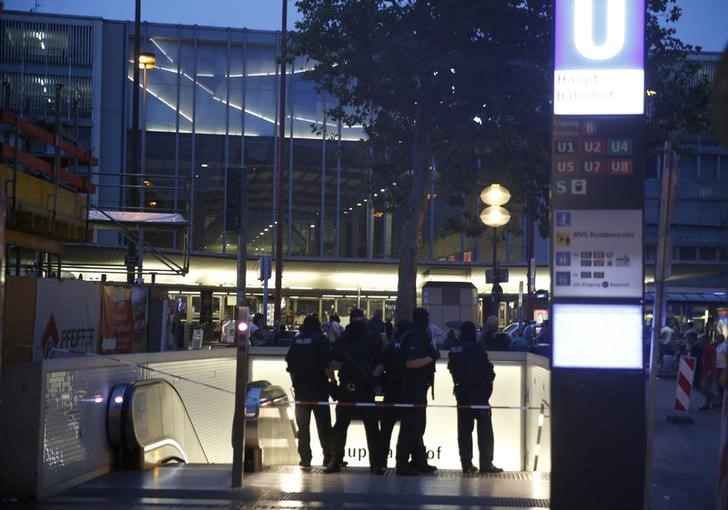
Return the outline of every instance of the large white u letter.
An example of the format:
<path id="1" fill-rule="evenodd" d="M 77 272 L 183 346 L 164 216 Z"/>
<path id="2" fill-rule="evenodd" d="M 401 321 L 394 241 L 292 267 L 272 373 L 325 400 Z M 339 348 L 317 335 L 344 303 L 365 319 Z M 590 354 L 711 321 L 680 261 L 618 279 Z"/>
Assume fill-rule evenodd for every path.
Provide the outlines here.
<path id="1" fill-rule="evenodd" d="M 574 43 L 579 53 L 590 60 L 608 60 L 619 54 L 625 43 L 626 11 L 626 0 L 607 0 L 607 34 L 606 39 L 600 46 L 594 45 L 593 14 L 593 8 L 594 0 L 574 0 Z"/>

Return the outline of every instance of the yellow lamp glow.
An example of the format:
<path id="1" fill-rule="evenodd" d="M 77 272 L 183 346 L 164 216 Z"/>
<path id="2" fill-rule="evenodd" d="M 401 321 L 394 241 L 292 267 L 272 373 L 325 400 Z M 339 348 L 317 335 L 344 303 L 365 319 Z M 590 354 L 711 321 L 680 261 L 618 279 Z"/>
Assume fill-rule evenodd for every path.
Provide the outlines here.
<path id="1" fill-rule="evenodd" d="M 507 224 L 511 217 L 509 212 L 504 208 L 498 205 L 494 205 L 486 208 L 481 212 L 480 217 L 481 221 L 486 225 L 492 227 L 497 228 Z"/>
<path id="2" fill-rule="evenodd" d="M 486 204 L 492 206 L 501 206 L 507 204 L 511 197 L 510 192 L 504 187 L 499 184 L 493 184 L 483 189 L 480 195 L 481 200 Z"/>
<path id="3" fill-rule="evenodd" d="M 151 69 L 155 68 L 156 62 L 156 56 L 152 53 L 140 53 L 138 58 L 139 64 L 139 69 Z"/>

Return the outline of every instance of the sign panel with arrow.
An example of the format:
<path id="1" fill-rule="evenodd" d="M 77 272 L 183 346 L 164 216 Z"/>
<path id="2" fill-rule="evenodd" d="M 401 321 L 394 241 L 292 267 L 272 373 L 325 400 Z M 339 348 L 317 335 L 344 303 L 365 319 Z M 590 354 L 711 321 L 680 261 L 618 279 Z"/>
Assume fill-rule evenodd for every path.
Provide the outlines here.
<path id="1" fill-rule="evenodd" d="M 554 276 L 553 297 L 641 298 L 642 294 L 642 210 L 556 210 L 555 214 L 555 227 L 553 248 Z"/>

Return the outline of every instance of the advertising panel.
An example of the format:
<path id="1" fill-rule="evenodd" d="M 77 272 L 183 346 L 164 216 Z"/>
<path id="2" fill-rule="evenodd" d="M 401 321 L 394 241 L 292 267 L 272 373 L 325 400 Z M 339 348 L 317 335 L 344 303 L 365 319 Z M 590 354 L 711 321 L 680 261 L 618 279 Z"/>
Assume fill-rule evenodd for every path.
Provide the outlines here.
<path id="1" fill-rule="evenodd" d="M 33 346 L 34 344 L 33 360 L 37 361 L 57 355 L 56 349 L 95 353 L 98 347 L 99 329 L 101 310 L 101 291 L 100 284 L 76 280 L 62 280 L 47 278 L 37 280 L 36 313 Z"/>
<path id="2" fill-rule="evenodd" d="M 131 353 L 134 335 L 132 304 L 132 292 L 130 287 L 105 285 L 102 292 L 103 296 L 102 305 L 101 352 L 105 354 Z"/>
<path id="3" fill-rule="evenodd" d="M 717 308 L 716 311 L 716 332 L 724 335 L 725 338 L 728 338 L 728 308 Z"/>
<path id="4" fill-rule="evenodd" d="M 105 354 L 113 354 L 139 352 L 147 352 L 147 318 L 148 290 L 143 288 L 108 285 L 103 287 L 102 332 L 101 352 Z"/>
<path id="5" fill-rule="evenodd" d="M 644 42 L 645 8 L 644 0 L 555 0 L 555 38 L 554 111 L 555 115 L 637 115 L 644 113 Z"/>

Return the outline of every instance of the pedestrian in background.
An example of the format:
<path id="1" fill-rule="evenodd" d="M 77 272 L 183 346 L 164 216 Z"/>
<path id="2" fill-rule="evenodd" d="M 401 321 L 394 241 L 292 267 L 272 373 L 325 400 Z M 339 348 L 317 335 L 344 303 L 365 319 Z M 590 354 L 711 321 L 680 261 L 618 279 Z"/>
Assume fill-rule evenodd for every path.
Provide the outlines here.
<path id="1" fill-rule="evenodd" d="M 479 455 L 479 468 L 482 474 L 500 473 L 504 470 L 493 465 L 494 439 L 491 410 L 483 408 L 471 409 L 462 406 L 488 406 L 493 387 L 495 373 L 486 351 L 476 344 L 475 325 L 469 321 L 462 323 L 460 341 L 450 349 L 448 367 L 453 379 L 455 396 L 458 404 L 457 417 L 458 445 L 463 474 L 475 474 L 479 470 L 472 464 L 473 448 L 472 434 L 474 425 L 477 421 L 477 435 Z"/>
<path id="2" fill-rule="evenodd" d="M 534 347 L 536 343 L 536 322 L 532 320 L 531 321 L 527 321 L 523 331 L 523 337 L 527 340 L 530 350 Z"/>
<path id="3" fill-rule="evenodd" d="M 479 340 L 482 348 L 488 351 L 510 351 L 512 339 L 508 334 L 499 330 L 498 318 L 492 315 L 487 318 L 484 331 L 482 331 Z"/>
<path id="4" fill-rule="evenodd" d="M 249 328 L 249 336 L 251 345 L 256 346 L 260 346 L 265 344 L 265 338 L 263 334 L 264 321 L 264 317 L 262 313 L 255 313 Z"/>
<path id="5" fill-rule="evenodd" d="M 449 350 L 452 346 L 456 344 L 458 340 L 453 329 L 449 329 L 446 336 L 445 341 L 442 347 L 443 350 Z"/>
<path id="6" fill-rule="evenodd" d="M 391 318 L 387 318 L 384 325 L 384 331 L 386 335 L 386 337 L 387 343 L 392 340 L 392 339 L 394 335 L 394 327 L 392 323 L 392 319 Z"/>
<path id="7" fill-rule="evenodd" d="M 660 331 L 660 336 L 658 356 L 659 356 L 658 361 L 662 365 L 664 354 L 672 354 L 670 351 L 675 333 L 673 329 L 668 326 L 664 326 Z"/>
<path id="8" fill-rule="evenodd" d="M 310 315 L 305 318 L 299 335 L 294 338 L 286 356 L 287 370 L 290 374 L 296 401 L 323 402 L 328 401 L 328 366 L 331 359 L 331 351 L 329 343 L 321 334 L 321 324 L 316 316 Z M 301 467 L 307 468 L 311 466 L 312 456 L 310 445 L 310 416 L 313 411 L 319 439 L 323 452 L 324 465 L 329 464 L 331 456 L 330 451 L 331 417 L 329 407 L 312 404 L 297 403 L 295 407 L 295 417 L 298 429 L 298 449 Z"/>
<path id="9" fill-rule="evenodd" d="M 708 410 L 718 405 L 717 379 L 717 369 L 716 350 L 714 346 L 707 335 L 703 335 L 700 341 L 700 348 L 702 349 L 701 364 L 701 368 L 699 378 L 700 387 L 705 399 L 705 404 L 698 410 L 703 411 Z"/>
<path id="10" fill-rule="evenodd" d="M 715 341 L 716 357 L 716 363 L 718 382 L 719 401 L 722 405 L 723 397 L 723 393 L 725 390 L 726 369 L 728 368 L 728 342 L 726 342 L 723 334 L 716 332 L 714 337 Z"/>
<path id="11" fill-rule="evenodd" d="M 333 313 L 329 317 L 327 332 L 327 337 L 330 342 L 334 342 L 340 338 L 343 333 L 343 329 L 340 324 L 340 319 L 337 314 Z"/>
<path id="12" fill-rule="evenodd" d="M 524 333 L 525 327 L 520 327 L 515 330 L 511 339 L 510 340 L 510 350 L 514 351 L 527 352 L 530 346 L 528 340 L 525 338 Z"/>
<path id="13" fill-rule="evenodd" d="M 381 309 L 376 309 L 372 318 L 367 322 L 370 332 L 378 337 L 385 332 L 385 325 L 383 321 L 383 313 Z"/>
<path id="14" fill-rule="evenodd" d="M 498 318 L 494 315 L 492 315 L 487 317 L 486 321 L 479 333 L 478 340 L 482 346 L 486 349 L 490 347 L 493 340 L 494 335 L 498 332 Z"/>

